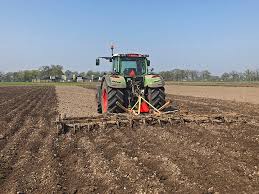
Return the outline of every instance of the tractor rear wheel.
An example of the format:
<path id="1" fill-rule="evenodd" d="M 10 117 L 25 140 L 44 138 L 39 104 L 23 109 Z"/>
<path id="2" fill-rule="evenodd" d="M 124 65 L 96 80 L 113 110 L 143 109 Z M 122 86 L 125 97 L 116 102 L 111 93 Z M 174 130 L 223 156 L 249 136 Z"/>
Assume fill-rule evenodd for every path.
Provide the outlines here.
<path id="1" fill-rule="evenodd" d="M 102 107 L 100 98 L 98 98 L 97 101 L 97 111 L 98 113 L 102 113 Z"/>
<path id="2" fill-rule="evenodd" d="M 97 104 L 97 111 L 98 113 L 102 113 L 101 97 L 101 86 L 97 86 L 96 100 Z"/>
<path id="3" fill-rule="evenodd" d="M 161 88 L 148 88 L 148 99 L 149 103 L 151 103 L 154 107 L 158 109 L 164 105 L 165 103 L 165 92 L 164 87 L 159 87 Z"/>
<path id="4" fill-rule="evenodd" d="M 124 106 L 125 104 L 124 98 L 124 94 L 123 89 L 114 88 L 108 87 L 104 80 L 104 82 L 102 86 L 102 90 L 101 103 L 102 113 L 118 113 L 125 112 L 115 103 L 118 102 Z"/>

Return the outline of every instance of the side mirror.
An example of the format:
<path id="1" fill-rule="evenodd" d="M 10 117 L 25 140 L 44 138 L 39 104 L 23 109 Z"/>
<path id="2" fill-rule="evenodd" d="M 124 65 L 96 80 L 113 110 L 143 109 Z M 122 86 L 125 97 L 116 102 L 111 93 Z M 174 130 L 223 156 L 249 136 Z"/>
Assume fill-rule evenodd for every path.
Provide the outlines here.
<path id="1" fill-rule="evenodd" d="M 96 59 L 96 66 L 99 66 L 100 64 L 100 59 Z"/>
<path id="2" fill-rule="evenodd" d="M 150 60 L 147 60 L 147 66 L 150 66 Z"/>
<path id="3" fill-rule="evenodd" d="M 112 62 L 112 58 L 111 59 L 110 57 L 109 62 Z"/>

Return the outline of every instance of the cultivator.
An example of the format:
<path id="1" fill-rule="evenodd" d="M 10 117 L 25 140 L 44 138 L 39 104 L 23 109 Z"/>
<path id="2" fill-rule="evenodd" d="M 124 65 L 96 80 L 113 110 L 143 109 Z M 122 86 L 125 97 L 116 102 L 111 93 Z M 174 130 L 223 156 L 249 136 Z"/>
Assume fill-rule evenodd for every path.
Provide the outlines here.
<path id="1" fill-rule="evenodd" d="M 69 132 L 75 133 L 78 131 L 83 130 L 87 131 L 100 129 L 111 128 L 127 128 L 132 129 L 141 127 L 154 126 L 164 127 L 190 123 L 197 124 L 227 124 L 235 123 L 246 122 L 241 116 L 235 115 L 199 115 L 178 111 L 180 110 L 172 110 L 170 111 L 160 112 L 160 114 L 157 113 L 141 114 L 138 115 L 132 112 L 130 113 L 120 113 L 116 114 L 110 113 L 105 114 L 96 116 L 82 117 L 68 117 L 60 115 L 56 121 L 57 129 L 58 134 L 63 134 Z"/>
<path id="2" fill-rule="evenodd" d="M 79 117 L 61 117 L 56 121 L 58 133 L 61 134 L 61 133 L 65 133 L 72 130 L 75 134 L 78 130 L 83 129 L 89 130 L 116 127 L 118 128 L 123 127 L 128 127 L 133 128 L 137 126 L 155 125 L 158 124 L 162 125 L 162 123 L 172 122 L 172 121 L 169 117 L 165 117 L 160 115 L 159 116 L 155 115 L 152 117 L 145 115 L 138 116 L 125 114 L 126 113 L 122 113 L 118 114 L 107 114 L 99 116 Z"/>

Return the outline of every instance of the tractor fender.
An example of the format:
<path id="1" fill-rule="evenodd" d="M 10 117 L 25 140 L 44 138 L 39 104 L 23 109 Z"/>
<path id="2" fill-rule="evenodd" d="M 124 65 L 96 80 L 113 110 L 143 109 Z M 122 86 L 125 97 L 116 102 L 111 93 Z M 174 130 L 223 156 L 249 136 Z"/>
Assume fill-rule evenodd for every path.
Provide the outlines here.
<path id="1" fill-rule="evenodd" d="M 108 86 L 112 88 L 126 88 L 126 82 L 124 77 L 119 75 L 105 75 L 103 78 L 102 83 L 102 85 L 105 81 L 107 85 Z"/>
<path id="2" fill-rule="evenodd" d="M 145 75 L 144 84 L 145 87 L 153 88 L 164 87 L 165 83 L 163 78 L 160 75 L 156 74 L 148 74 L 150 75 Z"/>

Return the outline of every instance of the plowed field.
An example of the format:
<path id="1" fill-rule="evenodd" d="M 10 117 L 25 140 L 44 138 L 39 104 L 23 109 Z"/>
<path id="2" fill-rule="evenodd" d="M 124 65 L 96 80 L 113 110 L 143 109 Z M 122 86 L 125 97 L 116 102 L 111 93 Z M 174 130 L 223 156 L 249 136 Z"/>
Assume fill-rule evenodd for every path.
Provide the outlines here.
<path id="1" fill-rule="evenodd" d="M 201 115 L 220 114 L 241 114 L 247 122 L 237 123 L 214 124 L 208 123 L 199 124 L 191 123 L 184 123 L 172 126 L 163 126 L 141 127 L 132 129 L 126 128 L 110 128 L 87 131 L 78 131 L 75 135 L 69 132 L 58 136 L 53 122 L 58 113 L 65 113 L 79 116 L 93 114 L 94 96 L 94 91 L 76 87 L 56 88 L 56 94 L 54 87 L 2 87 L 0 91 L 0 193 L 14 193 L 18 192 L 31 193 L 218 193 L 259 193 L 259 106 L 246 103 L 240 103 L 202 98 L 167 95 L 188 112 Z M 74 95 L 76 91 L 80 91 L 80 95 Z M 72 110 L 72 114 L 68 111 Z"/>
<path id="2" fill-rule="evenodd" d="M 56 148 L 55 141 L 56 141 L 52 123 L 51 124 L 52 118 L 56 116 L 55 108 L 57 103 L 54 87 L 0 87 L 0 132 L 1 136 L 0 143 L 0 193 L 14 193 L 18 192 L 33 193 L 49 193 L 56 190 L 56 192 L 59 179 L 58 168 L 59 170 L 58 161 L 55 157 Z M 6 100 L 10 93 L 12 94 L 11 97 Z"/>
<path id="3" fill-rule="evenodd" d="M 257 87 L 234 87 L 214 86 L 195 86 L 175 85 L 167 85 L 166 88 L 167 93 L 177 95 L 190 96 L 208 98 L 227 100 L 230 100 L 238 102 L 247 102 L 255 104 L 259 104 L 259 88 Z"/>

